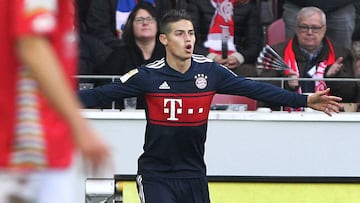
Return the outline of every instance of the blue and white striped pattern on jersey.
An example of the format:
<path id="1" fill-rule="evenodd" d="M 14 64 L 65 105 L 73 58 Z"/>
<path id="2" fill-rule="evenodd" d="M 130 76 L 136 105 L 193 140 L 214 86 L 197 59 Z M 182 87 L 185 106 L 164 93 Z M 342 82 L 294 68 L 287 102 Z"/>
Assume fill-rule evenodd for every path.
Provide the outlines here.
<path id="1" fill-rule="evenodd" d="M 202 55 L 193 54 L 192 56 L 193 60 L 199 63 L 214 62 L 213 60 L 206 57 Z"/>
<path id="2" fill-rule="evenodd" d="M 154 69 L 158 69 L 164 67 L 165 65 L 165 58 L 162 58 L 160 59 L 150 63 L 146 64 L 145 67 Z"/>

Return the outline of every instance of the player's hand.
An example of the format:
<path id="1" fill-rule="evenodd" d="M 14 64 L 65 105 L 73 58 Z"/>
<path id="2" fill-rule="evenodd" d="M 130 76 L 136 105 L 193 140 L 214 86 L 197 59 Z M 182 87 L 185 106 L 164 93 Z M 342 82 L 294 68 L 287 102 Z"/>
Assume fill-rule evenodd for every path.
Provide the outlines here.
<path id="1" fill-rule="evenodd" d="M 338 103 L 342 100 L 342 98 L 334 96 L 328 96 L 330 90 L 328 87 L 326 90 L 320 91 L 317 92 L 309 96 L 308 95 L 307 103 L 308 107 L 319 111 L 323 111 L 325 113 L 330 116 L 333 115 L 330 113 L 334 112 L 338 113 L 340 108 L 342 107 L 342 104 Z"/>
<path id="2" fill-rule="evenodd" d="M 76 137 L 76 143 L 85 164 L 86 170 L 89 170 L 94 174 L 98 173 L 101 168 L 105 166 L 112 165 L 110 158 L 111 158 L 110 151 L 108 146 L 90 127 L 86 126 L 85 126 L 78 131 Z"/>

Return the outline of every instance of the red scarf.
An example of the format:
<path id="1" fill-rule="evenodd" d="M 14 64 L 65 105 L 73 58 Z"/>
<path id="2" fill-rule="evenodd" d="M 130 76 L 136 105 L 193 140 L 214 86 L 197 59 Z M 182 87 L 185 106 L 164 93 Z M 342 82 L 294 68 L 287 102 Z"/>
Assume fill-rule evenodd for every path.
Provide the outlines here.
<path id="1" fill-rule="evenodd" d="M 329 39 L 326 39 L 327 44 L 328 42 L 329 48 L 329 53 L 327 59 L 318 63 L 317 67 L 315 69 L 316 71 L 312 74 L 312 78 L 315 79 L 324 78 L 324 74 L 327 67 L 335 62 L 335 56 L 333 46 Z M 292 38 L 288 43 L 286 46 L 284 54 L 284 60 L 287 65 L 291 68 L 292 72 L 293 73 L 294 73 L 299 77 L 301 76 L 300 75 L 298 67 L 296 60 L 295 54 L 292 48 L 294 38 Z M 316 80 L 314 90 L 315 92 L 325 90 L 327 87 L 325 81 L 321 80 Z M 285 110 L 290 111 L 300 111 L 304 110 L 302 108 L 298 109 L 288 108 L 290 107 L 285 107 Z M 290 70 L 286 70 L 285 72 L 286 76 L 290 74 Z M 298 88 L 298 93 L 302 93 L 301 87 Z"/>
<path id="2" fill-rule="evenodd" d="M 334 50 L 332 44 L 327 38 L 326 40 L 329 46 L 329 53 L 327 59 L 318 63 L 316 70 L 314 74 L 312 74 L 312 78 L 316 79 L 323 78 L 324 78 L 324 74 L 327 67 L 335 62 L 335 57 Z M 284 54 L 284 60 L 286 64 L 290 67 L 291 67 L 293 73 L 294 73 L 299 77 L 300 77 L 295 55 L 293 50 L 292 47 L 293 43 L 293 39 L 291 39 L 286 46 Z M 327 88 L 325 81 L 321 80 L 317 80 L 316 82 L 315 80 L 315 92 L 319 91 L 324 90 Z M 289 70 L 284 72 L 287 75 L 291 74 Z M 302 93 L 301 88 L 301 86 L 297 92 Z"/>

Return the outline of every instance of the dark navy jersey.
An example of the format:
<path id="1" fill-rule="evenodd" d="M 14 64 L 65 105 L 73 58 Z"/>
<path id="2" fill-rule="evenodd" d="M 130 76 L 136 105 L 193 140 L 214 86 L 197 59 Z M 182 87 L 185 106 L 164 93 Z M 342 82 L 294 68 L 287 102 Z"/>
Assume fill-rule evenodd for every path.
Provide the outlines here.
<path id="1" fill-rule="evenodd" d="M 204 161 L 204 147 L 206 136 L 208 116 L 212 99 L 215 93 L 241 95 L 269 103 L 294 107 L 306 106 L 307 96 L 290 92 L 266 83 L 258 82 L 237 76 L 226 68 L 203 56 L 193 54 L 190 68 L 187 72 L 181 73 L 173 69 L 162 59 L 135 69 L 122 76 L 120 81 L 90 90 L 84 90 L 79 93 L 85 107 L 93 107 L 110 100 L 141 95 L 145 96 L 146 104 L 145 110 L 147 122 L 143 152 L 138 161 L 138 173 L 144 175 L 171 177 L 198 177 L 206 175 L 206 167 Z"/>

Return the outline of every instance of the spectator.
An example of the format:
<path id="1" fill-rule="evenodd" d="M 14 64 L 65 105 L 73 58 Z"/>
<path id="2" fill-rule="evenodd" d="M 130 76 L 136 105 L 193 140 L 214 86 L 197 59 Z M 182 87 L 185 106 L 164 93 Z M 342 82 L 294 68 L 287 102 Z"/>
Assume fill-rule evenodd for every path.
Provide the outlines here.
<path id="1" fill-rule="evenodd" d="M 259 12 L 257 12 L 257 6 L 254 1 L 242 0 L 222 0 L 218 1 L 212 0 L 189 0 L 187 10 L 193 19 L 197 40 L 194 53 L 205 55 L 209 58 L 213 59 L 217 62 L 226 66 L 232 70 L 237 74 L 243 76 L 257 76 L 257 72 L 255 66 L 256 59 L 263 45 L 263 37 L 262 26 L 259 19 Z M 222 48 L 221 27 L 225 26 L 229 26 L 229 35 L 227 46 L 228 48 L 227 57 L 223 57 L 221 52 Z"/>
<path id="2" fill-rule="evenodd" d="M 266 77 L 281 77 L 294 76 L 298 78 L 348 78 L 354 78 L 354 73 L 352 67 L 352 56 L 350 50 L 333 44 L 331 40 L 325 36 L 327 27 L 325 14 L 319 9 L 315 7 L 303 7 L 298 14 L 296 24 L 296 35 L 287 42 L 278 44 L 274 46 L 274 50 L 278 53 L 291 68 L 291 74 L 286 71 L 264 70 L 260 75 Z M 299 92 L 310 93 L 325 89 L 328 87 L 331 89 L 331 94 L 342 97 L 344 102 L 353 102 L 356 92 L 356 84 L 352 82 L 326 81 L 300 81 L 300 83 L 286 83 L 285 87 L 290 90 Z"/>
<path id="3" fill-rule="evenodd" d="M 124 43 L 118 48 L 114 50 L 102 68 L 98 70 L 97 74 L 112 75 L 122 75 L 135 68 L 143 64 L 151 62 L 160 59 L 165 56 L 165 50 L 158 38 L 158 31 L 159 27 L 157 17 L 156 8 L 147 2 L 140 2 L 133 9 L 129 16 L 124 29 L 123 36 Z M 144 104 L 143 99 L 139 97 L 137 103 L 137 108 L 144 108 Z M 123 102 L 118 100 L 117 108 L 123 109 Z M 110 82 L 102 80 L 97 85 L 102 85 Z"/>
<path id="4" fill-rule="evenodd" d="M 101 41 L 107 46 L 113 49 L 119 48 L 122 43 L 122 34 L 124 26 L 127 20 L 128 16 L 131 11 L 135 6 L 137 2 L 146 1 L 151 3 L 157 7 L 159 15 L 160 16 L 163 11 L 170 9 L 170 1 L 166 0 L 106 0 L 92 0 L 88 13 L 87 22 L 89 33 L 97 38 Z"/>
<path id="5" fill-rule="evenodd" d="M 112 57 L 117 53 L 110 56 L 111 52 L 120 47 L 123 43 L 122 37 L 123 30 L 129 14 L 135 6 L 137 2 L 149 2 L 156 5 L 158 16 L 163 12 L 176 4 L 172 1 L 166 0 L 88 0 L 77 0 L 77 2 L 79 13 L 79 17 L 81 24 L 81 29 L 85 28 L 85 32 L 80 32 L 80 53 L 79 74 L 87 74 L 89 75 L 98 73 L 98 70 L 104 67 L 108 57 Z M 91 83 L 96 83 L 96 80 L 90 79 L 81 79 L 80 82 Z M 91 1 L 88 12 L 86 12 L 86 6 L 89 1 Z M 88 20 L 84 22 L 80 20 L 83 19 L 85 14 Z M 180 0 L 179 3 L 181 3 L 186 0 Z M 178 5 L 183 6 L 183 3 Z"/>
<path id="6" fill-rule="evenodd" d="M 80 91 L 79 95 L 87 107 L 98 105 L 105 100 L 109 100 L 140 95 L 145 95 L 146 101 L 146 114 L 147 122 L 145 136 L 144 152 L 138 159 L 138 173 L 137 180 L 139 196 L 142 202 L 153 203 L 175 203 L 186 202 L 209 203 L 208 181 L 206 175 L 206 165 L 204 161 L 204 146 L 206 138 L 207 122 L 211 101 L 215 93 L 242 95 L 265 101 L 297 107 L 306 105 L 329 114 L 334 111 L 338 112 L 341 105 L 337 103 L 341 98 L 326 95 L 329 89 L 308 96 L 290 92 L 268 84 L 250 80 L 242 77 L 238 77 L 232 72 L 212 60 L 200 55 L 192 55 L 195 42 L 195 34 L 193 25 L 190 17 L 186 12 L 178 10 L 172 10 L 163 16 L 161 23 L 159 40 L 165 46 L 166 57 L 151 64 L 143 65 L 136 69 L 132 70 L 122 77 L 120 81 L 93 89 Z"/>
<path id="7" fill-rule="evenodd" d="M 136 4 L 136 0 L 126 0 L 122 1 L 118 0 L 92 0 L 89 10 L 87 18 L 88 30 L 89 33 L 94 36 L 101 41 L 107 46 L 113 49 L 118 48 L 122 43 L 121 39 L 122 29 L 127 19 L 128 15 L 132 9 Z M 153 0 L 148 0 L 151 1 L 153 4 Z"/>
<path id="8" fill-rule="evenodd" d="M 317 7 L 322 10 L 326 14 L 327 18 L 327 35 L 334 43 L 344 47 L 351 50 L 351 43 L 352 35 L 354 31 L 355 23 L 355 11 L 353 3 L 356 1 L 354 0 L 320 0 L 316 1 L 312 0 L 285 0 L 283 7 L 283 18 L 285 22 L 286 28 L 286 36 L 288 40 L 294 35 L 296 28 L 296 15 L 301 8 L 310 6 Z"/>
<path id="9" fill-rule="evenodd" d="M 75 196 L 76 175 L 72 168 L 72 164 L 76 147 L 87 161 L 96 169 L 101 166 L 109 155 L 107 147 L 91 129 L 89 125 L 79 112 L 80 104 L 73 91 L 75 82 L 72 76 L 76 73 L 76 37 L 73 28 L 74 23 L 72 1 L 68 0 L 48 1 L 31 1 L 31 6 L 21 1 L 4 0 L 0 5 L 0 27 L 2 31 L 0 37 L 2 61 L 0 60 L 1 71 L 0 78 L 0 110 L 1 114 L 0 125 L 0 203 L 26 202 L 37 203 L 76 203 Z"/>

